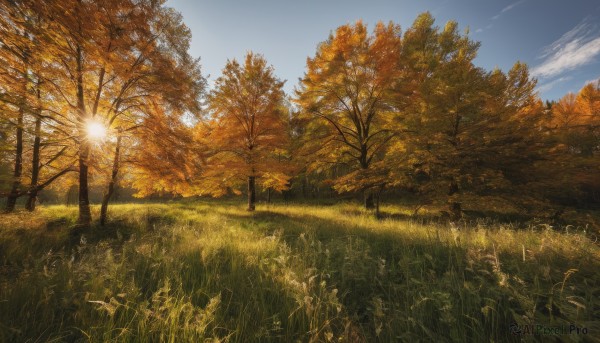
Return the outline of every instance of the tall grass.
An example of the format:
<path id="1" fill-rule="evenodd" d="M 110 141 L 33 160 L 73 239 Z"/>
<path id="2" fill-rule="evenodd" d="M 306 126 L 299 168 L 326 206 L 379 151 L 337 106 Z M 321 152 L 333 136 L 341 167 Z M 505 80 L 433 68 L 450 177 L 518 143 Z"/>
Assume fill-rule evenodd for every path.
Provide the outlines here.
<path id="1" fill-rule="evenodd" d="M 61 206 L 41 207 L 34 216 L 22 213 L 0 216 L 0 341 L 181 342 L 272 342 L 519 341 L 523 339 L 558 341 L 599 341 L 600 327 L 600 249 L 587 231 L 570 230 L 559 232 L 543 224 L 515 227 L 483 221 L 455 226 L 401 219 L 376 220 L 353 204 L 322 207 L 303 205 L 263 205 L 253 214 L 234 202 L 184 202 L 165 204 L 125 204 L 112 207 L 110 226 L 72 233 L 67 229 L 74 224 L 75 209 Z M 574 325 L 589 330 L 587 335 L 514 336 L 509 329 L 515 325 L 540 324 L 549 327 Z M 397 206 L 383 209 L 388 213 L 404 211 Z"/>

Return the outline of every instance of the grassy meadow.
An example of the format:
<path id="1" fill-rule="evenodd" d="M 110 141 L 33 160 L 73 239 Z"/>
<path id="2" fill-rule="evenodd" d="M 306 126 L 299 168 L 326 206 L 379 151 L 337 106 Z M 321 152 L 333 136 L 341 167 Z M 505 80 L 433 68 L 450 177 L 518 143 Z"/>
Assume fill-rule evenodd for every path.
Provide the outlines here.
<path id="1" fill-rule="evenodd" d="M 571 226 L 558 229 L 544 224 L 504 224 L 482 219 L 455 225 L 409 218 L 410 210 L 394 204 L 381 209 L 391 215 L 379 221 L 353 203 L 322 206 L 299 204 L 259 205 L 254 213 L 246 212 L 242 203 L 227 201 L 202 201 L 161 204 L 123 204 L 110 207 L 111 220 L 105 229 L 95 225 L 88 231 L 73 230 L 77 207 L 42 206 L 32 215 L 26 212 L 0 215 L 0 342 L 460 342 L 549 341 L 600 342 L 600 246 L 593 231 Z M 541 333 L 515 335 L 514 328 L 541 324 Z M 542 332 L 575 326 L 581 332 Z M 100 208 L 92 207 L 95 218 Z"/>

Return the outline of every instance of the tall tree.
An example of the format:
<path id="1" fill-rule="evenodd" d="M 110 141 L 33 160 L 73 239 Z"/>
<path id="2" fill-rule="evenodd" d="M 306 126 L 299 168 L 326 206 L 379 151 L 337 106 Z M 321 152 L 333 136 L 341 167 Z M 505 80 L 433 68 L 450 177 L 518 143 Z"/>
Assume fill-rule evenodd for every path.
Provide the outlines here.
<path id="1" fill-rule="evenodd" d="M 284 106 L 283 82 L 276 78 L 273 68 L 269 66 L 263 56 L 249 52 L 246 56 L 242 66 L 235 59 L 227 62 L 222 75 L 216 80 L 214 90 L 208 95 L 208 108 L 212 117 L 209 123 L 199 126 L 203 140 L 210 142 L 211 150 L 207 158 L 207 165 L 203 173 L 205 192 L 220 195 L 229 187 L 236 188 L 240 179 L 247 180 L 248 210 L 254 211 L 256 199 L 256 180 L 261 178 L 268 182 L 266 186 L 280 190 L 288 187 L 289 177 L 286 172 L 286 162 L 281 160 L 281 150 L 285 149 L 289 138 L 287 126 L 289 121 Z"/>
<path id="2" fill-rule="evenodd" d="M 554 170 L 553 184 L 548 186 L 548 196 L 554 200 L 567 205 L 582 205 L 600 201 L 600 182 L 597 176 L 600 171 L 600 165 L 598 157 L 600 153 L 600 102 L 600 85 L 592 83 L 586 85 L 576 94 L 568 93 L 552 106 L 550 115 L 545 124 L 550 133 L 548 138 L 552 146 L 547 161 L 544 166 L 546 170 Z"/>
<path id="3" fill-rule="evenodd" d="M 127 33 L 131 45 L 129 58 L 122 61 L 114 69 L 115 79 L 106 90 L 110 104 L 105 112 L 107 126 L 114 129 L 116 139 L 109 181 L 102 200 L 100 216 L 100 222 L 103 226 L 107 217 L 108 204 L 114 191 L 121 164 L 119 160 L 124 147 L 120 144 L 125 134 L 129 140 L 139 138 L 136 134 L 130 135 L 131 131 L 141 129 L 148 122 L 147 118 L 153 116 L 152 120 L 162 118 L 171 122 L 183 120 L 183 116 L 187 114 L 189 120 L 200 112 L 200 99 L 204 92 L 205 80 L 201 75 L 199 61 L 190 57 L 188 50 L 191 37 L 189 29 L 184 25 L 180 14 L 155 2 L 147 2 L 145 10 L 142 14 L 136 14 L 135 19 L 140 23 L 134 24 L 127 18 L 119 18 L 124 23 L 117 25 L 119 29 Z M 150 136 L 157 144 L 161 144 L 162 133 L 156 131 L 154 136 Z M 157 111 L 169 115 L 165 116 L 157 115 Z"/>
<path id="4" fill-rule="evenodd" d="M 510 189 L 511 184 L 521 182 L 524 176 L 520 168 L 534 161 L 537 155 L 534 131 L 541 105 L 534 92 L 535 81 L 530 78 L 525 64 L 517 63 L 507 75 L 498 70 L 488 73 L 472 64 L 480 45 L 459 32 L 456 22 L 448 22 L 442 30 L 434 26 L 434 20 L 428 12 L 420 15 L 404 37 L 405 53 L 410 73 L 419 85 L 409 107 L 410 117 L 408 126 L 411 133 L 410 143 L 413 153 L 411 160 L 415 175 L 426 181 L 422 184 L 434 198 L 447 201 L 451 218 L 458 219 L 462 214 L 462 204 L 472 195 L 492 194 L 495 190 Z"/>
<path id="5" fill-rule="evenodd" d="M 164 7 L 164 1 L 123 1 L 111 0 L 99 2 L 85 0 L 51 1 L 30 3 L 32 7 L 49 25 L 43 46 L 53 52 L 46 59 L 47 76 L 42 79 L 49 89 L 54 100 L 46 110 L 60 117 L 60 128 L 71 141 L 78 155 L 79 189 L 79 225 L 88 226 L 91 220 L 89 204 L 89 177 L 93 153 L 100 153 L 99 149 L 93 149 L 94 143 L 88 132 L 89 123 L 106 126 L 110 133 L 111 128 L 128 130 L 142 123 L 145 115 L 143 106 L 148 98 L 160 95 L 160 103 L 175 107 L 197 108 L 197 93 L 204 81 L 199 73 L 199 64 L 188 55 L 190 32 L 182 23 L 181 16 L 172 9 Z M 106 208 L 111 192 L 107 192 L 103 207 Z"/>
<path id="6" fill-rule="evenodd" d="M 31 58 L 33 47 L 31 27 L 32 14 L 22 2 L 17 1 L 13 3 L 3 3 L 0 8 L 0 50 L 1 70 L 0 77 L 2 81 L 2 100 L 10 105 L 4 108 L 3 119 L 11 123 L 15 130 L 14 166 L 12 176 L 12 184 L 7 199 L 5 211 L 10 212 L 14 210 L 22 183 L 25 117 L 30 105 L 29 99 Z"/>
<path id="7" fill-rule="evenodd" d="M 64 133 L 54 128 L 57 121 L 54 115 L 45 113 L 44 107 L 46 102 L 52 101 L 51 97 L 42 97 L 42 93 L 46 90 L 42 85 L 42 71 L 38 70 L 34 73 L 37 77 L 36 85 L 34 91 L 36 99 L 35 105 L 32 109 L 33 122 L 33 131 L 31 134 L 33 139 L 31 153 L 29 157 L 31 163 L 29 168 L 30 184 L 28 188 L 23 190 L 20 194 L 27 195 L 27 199 L 25 207 L 29 211 L 34 211 L 36 207 L 37 197 L 40 192 L 59 178 L 68 173 L 78 171 L 74 168 L 75 162 L 72 143 L 69 138 L 64 136 Z"/>
<path id="8" fill-rule="evenodd" d="M 366 26 L 360 21 L 353 25 L 342 25 L 324 42 L 319 45 L 315 57 L 307 59 L 307 69 L 297 92 L 296 102 L 302 109 L 304 114 L 311 117 L 307 130 L 311 133 L 307 136 L 306 148 L 312 151 L 314 159 L 310 166 L 310 170 L 322 170 L 338 165 L 346 165 L 350 173 L 334 180 L 334 188 L 340 191 L 363 191 L 365 195 L 365 207 L 370 208 L 374 207 L 372 189 L 385 184 L 385 165 L 381 162 L 396 133 L 392 128 L 394 121 L 398 119 L 394 114 L 396 110 L 398 81 L 402 73 L 400 54 L 402 45 L 399 26 L 390 23 L 386 25 L 380 22 L 376 26 L 372 34 L 368 33 Z"/>
<path id="9" fill-rule="evenodd" d="M 83 0 L 74 0 L 70 1 L 57 1 L 37 2 L 32 4 L 33 9 L 46 21 L 51 23 L 43 46 L 53 52 L 52 56 L 47 56 L 48 76 L 44 80 L 52 89 L 55 100 L 49 107 L 50 111 L 63 114 L 65 126 L 63 130 L 67 132 L 71 138 L 78 155 L 79 201 L 79 212 L 78 223 L 85 226 L 90 224 L 91 216 L 89 205 L 88 174 L 89 167 L 88 162 L 91 146 L 87 134 L 87 125 L 97 111 L 102 89 L 105 84 L 103 69 L 112 39 L 103 22 L 106 12 L 101 10 L 116 3 L 107 1 L 101 4 Z"/>

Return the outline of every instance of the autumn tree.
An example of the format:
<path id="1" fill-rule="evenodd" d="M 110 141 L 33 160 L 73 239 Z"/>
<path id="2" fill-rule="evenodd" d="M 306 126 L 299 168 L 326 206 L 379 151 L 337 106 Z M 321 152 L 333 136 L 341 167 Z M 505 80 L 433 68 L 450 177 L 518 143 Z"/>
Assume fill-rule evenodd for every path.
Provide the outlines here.
<path id="1" fill-rule="evenodd" d="M 101 208 L 101 223 L 105 221 L 107 208 L 118 173 L 121 150 L 121 135 L 140 127 L 148 116 L 157 117 L 154 104 L 165 108 L 159 110 L 165 113 L 177 113 L 179 120 L 183 114 L 194 115 L 199 111 L 199 101 L 205 82 L 200 73 L 198 61 L 188 55 L 190 33 L 183 23 L 181 15 L 164 5 L 164 1 L 105 1 L 99 2 L 83 0 L 37 2 L 22 0 L 2 4 L 2 53 L 0 57 L 4 62 L 5 71 L 2 76 L 7 86 L 2 97 L 4 107 L 8 110 L 2 118 L 16 129 L 12 139 L 15 146 L 13 182 L 8 197 L 8 206 L 12 209 L 17 196 L 28 194 L 27 209 L 34 210 L 37 193 L 51 182 L 68 171 L 77 170 L 79 175 L 79 224 L 86 226 L 90 221 L 88 179 L 94 161 L 102 160 L 92 155 L 105 153 L 88 129 L 94 125 L 115 139 L 111 174 Z M 31 158 L 30 187 L 23 186 L 23 157 Z M 73 168 L 66 160 L 78 154 L 77 169 Z M 33 149 L 24 149 L 24 139 L 33 138 Z M 54 176 L 48 173 L 48 169 L 54 169 Z"/>
<path id="2" fill-rule="evenodd" d="M 600 203 L 600 174 L 600 81 L 586 84 L 578 93 L 577 100 L 578 110 L 581 114 L 581 119 L 576 129 L 580 132 L 580 148 L 581 154 L 586 160 L 586 165 L 582 167 L 582 172 L 588 174 L 583 178 L 582 187 L 589 195 L 588 200 Z"/>
<path id="3" fill-rule="evenodd" d="M 567 204 L 580 203 L 587 203 L 600 200 L 600 184 L 597 176 L 600 171 L 600 164 L 597 156 L 600 152 L 600 83 L 588 83 L 577 94 L 569 93 L 564 96 L 551 107 L 551 116 L 544 122 L 549 133 L 549 140 L 552 147 L 545 166 L 545 170 L 555 170 L 553 185 L 549 186 L 549 196 L 556 201 Z"/>
<path id="4" fill-rule="evenodd" d="M 31 1 L 13 1 L 1 4 L 0 27 L 1 37 L 0 50 L 2 89 L 2 101 L 5 105 L 1 121 L 15 128 L 14 141 L 14 169 L 12 187 L 7 196 L 7 211 L 12 211 L 19 196 L 27 195 L 26 209 L 34 211 L 37 194 L 57 179 L 73 170 L 63 133 L 56 130 L 57 116 L 53 113 L 46 110 L 47 105 L 52 99 L 44 82 L 46 75 L 46 60 L 53 52 L 44 45 L 47 34 L 48 23 L 34 10 Z M 29 139 L 33 140 L 31 148 L 27 147 Z M 29 186 L 25 181 L 29 178 Z"/>
<path id="5" fill-rule="evenodd" d="M 160 3 L 148 2 L 143 13 L 135 13 L 138 24 L 132 24 L 128 18 L 119 18 L 124 23 L 118 27 L 127 33 L 131 45 L 129 58 L 121 61 L 114 69 L 114 80 L 105 91 L 110 102 L 104 116 L 108 129 L 113 129 L 115 140 L 113 156 L 108 184 L 102 200 L 100 215 L 100 222 L 103 226 L 107 217 L 108 204 L 115 188 L 121 164 L 119 160 L 123 152 L 122 139 L 152 138 L 154 142 L 143 140 L 141 145 L 156 144 L 169 147 L 168 134 L 173 126 L 179 127 L 187 114 L 189 120 L 200 112 L 199 102 L 205 87 L 205 81 L 200 72 L 199 60 L 191 58 L 188 52 L 191 35 L 189 29 L 183 24 L 181 15 L 171 9 L 162 7 Z M 152 136 L 140 136 L 131 133 L 135 130 L 154 129 L 152 123 L 159 119 L 169 123 L 170 128 L 163 133 L 155 130 Z"/>
<path id="6" fill-rule="evenodd" d="M 165 111 L 165 107 L 151 101 L 147 106 L 151 106 L 140 128 L 131 133 L 134 144 L 129 149 L 132 157 L 130 161 L 132 181 L 131 186 L 138 191 L 135 196 L 142 197 L 168 194 L 190 196 L 197 193 L 195 180 L 202 170 L 203 154 L 205 147 L 194 140 L 194 131 L 193 127 L 185 123 L 180 116 Z"/>
<path id="7" fill-rule="evenodd" d="M 578 119 L 573 124 L 580 130 L 580 147 L 582 155 L 590 157 L 600 152 L 600 81 L 596 81 L 595 83 L 587 83 L 579 92 L 576 99 L 577 111 L 580 114 Z"/>
<path id="8" fill-rule="evenodd" d="M 70 141 L 69 149 L 78 155 L 77 169 L 79 176 L 79 225 L 88 226 L 91 219 L 89 206 L 88 187 L 91 157 L 95 153 L 100 153 L 99 149 L 93 149 L 94 142 L 89 132 L 90 124 L 104 126 L 109 133 L 129 130 L 141 123 L 145 115 L 143 106 L 149 97 L 161 97 L 161 104 L 167 103 L 175 107 L 197 107 L 197 91 L 202 88 L 203 80 L 199 73 L 199 64 L 187 54 L 190 36 L 189 31 L 182 23 L 181 17 L 173 10 L 163 6 L 164 1 L 102 1 L 74 0 L 65 1 L 26 2 L 28 8 L 47 24 L 39 42 L 47 54 L 43 57 L 44 75 L 40 79 L 52 99 L 43 110 L 54 115 L 53 131 L 60 131 L 64 141 Z M 103 206 L 105 212 L 115 178 L 111 178 Z M 113 163 L 113 170 L 118 172 L 118 163 Z M 173 105 L 180 102 L 185 105 Z"/>
<path id="9" fill-rule="evenodd" d="M 288 187 L 289 178 L 285 161 L 282 157 L 288 141 L 286 112 L 284 102 L 283 82 L 276 78 L 273 68 L 269 66 L 263 56 L 249 52 L 246 56 L 243 64 L 238 63 L 235 59 L 227 62 L 222 74 L 216 81 L 214 89 L 208 96 L 208 107 L 211 117 L 209 122 L 199 124 L 198 135 L 210 148 L 206 161 L 207 165 L 202 175 L 204 180 L 202 193 L 221 195 L 229 189 L 237 190 L 240 181 L 245 179 L 247 183 L 248 203 L 248 211 L 255 210 L 256 193 L 256 179 L 262 180 L 267 187 L 282 191 Z"/>
<path id="10" fill-rule="evenodd" d="M 334 188 L 340 192 L 347 191 L 365 191 L 365 207 L 373 208 L 373 189 L 385 186 L 388 171 L 383 161 L 385 153 L 398 132 L 392 129 L 397 121 L 396 110 L 398 103 L 398 82 L 402 73 L 400 54 L 402 46 L 399 26 L 392 23 L 386 25 L 379 22 L 371 35 L 367 30 L 367 26 L 360 21 L 353 25 L 342 25 L 324 42 L 319 45 L 315 56 L 307 59 L 307 69 L 296 94 L 296 102 L 310 119 L 305 149 L 310 151 L 313 160 L 310 164 L 310 170 L 325 170 L 338 165 L 345 165 L 349 172 L 334 180 Z"/>
<path id="11" fill-rule="evenodd" d="M 492 194 L 496 190 L 509 190 L 511 185 L 524 181 L 523 167 L 535 161 L 539 154 L 534 133 L 542 106 L 535 94 L 535 80 L 530 79 L 527 67 L 519 62 L 506 74 L 498 70 L 487 72 L 473 64 L 479 45 L 460 33 L 456 22 L 450 21 L 441 29 L 434 25 L 434 20 L 428 12 L 420 15 L 405 35 L 403 53 L 408 63 L 409 73 L 417 83 L 417 88 L 407 109 L 409 118 L 407 124 L 411 135 L 409 141 L 412 151 L 409 165 L 413 168 L 413 175 L 421 180 L 422 187 L 428 188 L 434 199 L 446 199 L 451 217 L 457 219 L 461 217 L 463 202 L 468 200 L 470 195 Z"/>
<path id="12" fill-rule="evenodd" d="M 2 36 L 0 55 L 2 62 L 2 73 L 0 73 L 3 83 L 2 101 L 8 104 L 3 110 L 3 119 L 14 125 L 15 131 L 15 151 L 12 186 L 8 195 L 5 211 L 10 212 L 14 210 L 21 186 L 22 181 L 23 163 L 24 137 L 25 116 L 29 106 L 30 68 L 33 45 L 30 29 L 31 13 L 27 13 L 27 9 L 19 1 L 11 4 L 3 4 L 0 19 L 0 25 Z"/>
<path id="13" fill-rule="evenodd" d="M 88 225 L 91 220 L 88 195 L 88 166 L 87 161 L 90 151 L 90 145 L 85 127 L 97 109 L 101 98 L 101 89 L 104 83 L 102 68 L 105 56 L 102 52 L 108 51 L 110 35 L 100 21 L 104 13 L 99 9 L 103 6 L 115 5 L 115 2 L 99 4 L 82 0 L 80 1 L 59 1 L 33 2 L 28 5 L 41 19 L 48 23 L 41 43 L 44 49 L 52 52 L 44 57 L 46 75 L 43 81 L 51 90 L 54 101 L 48 105 L 47 110 L 60 116 L 60 129 L 72 142 L 72 147 L 78 153 L 79 191 L 79 206 L 80 212 L 78 223 Z"/>

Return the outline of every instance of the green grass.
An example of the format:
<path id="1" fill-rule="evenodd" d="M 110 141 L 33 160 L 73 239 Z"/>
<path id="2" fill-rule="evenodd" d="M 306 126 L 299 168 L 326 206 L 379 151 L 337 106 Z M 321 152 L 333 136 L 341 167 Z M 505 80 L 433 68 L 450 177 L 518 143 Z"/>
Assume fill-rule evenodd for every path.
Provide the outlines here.
<path id="1" fill-rule="evenodd" d="M 482 220 L 456 227 L 411 219 L 406 215 L 412 210 L 390 205 L 382 209 L 392 216 L 380 221 L 351 203 L 322 207 L 311 205 L 260 205 L 255 213 L 247 213 L 241 203 L 209 201 L 114 205 L 110 210 L 111 221 L 106 229 L 94 225 L 89 232 L 69 233 L 76 217 L 76 207 L 55 206 L 41 207 L 33 216 L 24 212 L 0 216 L 0 341 L 58 342 L 67 341 L 113 342 L 321 342 L 472 341 L 599 341 L 600 333 L 600 248 L 592 233 L 577 229 L 556 231 L 545 225 L 504 225 Z M 513 336 L 509 329 L 511 324 L 540 324 L 546 327 L 575 325 L 588 330 L 588 335 Z"/>

